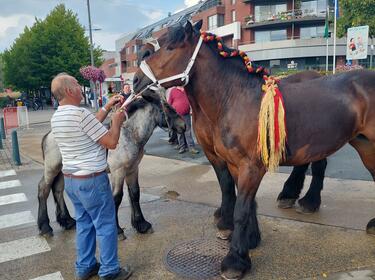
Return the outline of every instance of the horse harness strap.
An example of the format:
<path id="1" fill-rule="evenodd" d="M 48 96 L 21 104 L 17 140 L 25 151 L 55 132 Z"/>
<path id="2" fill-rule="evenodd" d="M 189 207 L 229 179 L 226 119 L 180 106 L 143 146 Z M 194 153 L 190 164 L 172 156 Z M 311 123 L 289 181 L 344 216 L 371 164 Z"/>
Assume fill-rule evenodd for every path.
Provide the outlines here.
<path id="1" fill-rule="evenodd" d="M 152 70 L 145 60 L 141 61 L 140 68 L 143 72 L 153 83 L 148 88 L 155 90 L 152 86 L 156 86 L 157 88 L 161 88 L 164 83 L 180 79 L 180 80 L 184 82 L 185 83 L 181 86 L 185 86 L 188 84 L 189 80 L 189 74 L 195 62 L 195 60 L 199 51 L 203 41 L 203 37 L 200 37 L 192 56 L 190 59 L 188 64 L 186 68 L 182 73 L 158 80 L 155 76 Z"/>

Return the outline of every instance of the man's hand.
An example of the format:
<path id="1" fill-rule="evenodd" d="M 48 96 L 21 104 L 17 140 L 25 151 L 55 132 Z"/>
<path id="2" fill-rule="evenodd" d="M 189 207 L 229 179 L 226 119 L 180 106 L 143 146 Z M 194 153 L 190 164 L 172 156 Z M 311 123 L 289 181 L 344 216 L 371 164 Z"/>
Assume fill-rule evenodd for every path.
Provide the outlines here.
<path id="1" fill-rule="evenodd" d="M 112 125 L 118 127 L 120 127 L 124 121 L 126 116 L 127 115 L 123 112 L 125 111 L 117 111 L 119 112 L 115 112 L 112 116 Z"/>
<path id="2" fill-rule="evenodd" d="M 125 100 L 123 96 L 119 94 L 118 94 L 114 96 L 109 99 L 109 100 L 105 106 L 107 110 L 110 110 L 114 105 L 118 104 L 122 104 Z"/>

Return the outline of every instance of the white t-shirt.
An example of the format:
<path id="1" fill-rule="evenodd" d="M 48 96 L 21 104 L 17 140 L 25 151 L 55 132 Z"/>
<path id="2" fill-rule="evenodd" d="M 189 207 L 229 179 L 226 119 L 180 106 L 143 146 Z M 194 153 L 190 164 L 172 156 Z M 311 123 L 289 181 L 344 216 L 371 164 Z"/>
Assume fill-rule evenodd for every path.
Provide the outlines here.
<path id="1" fill-rule="evenodd" d="M 51 120 L 51 124 L 52 132 L 62 154 L 63 166 L 62 170 L 64 174 L 85 175 L 106 170 L 107 165 L 105 148 L 98 143 L 97 141 L 108 132 L 102 123 L 98 121 L 92 113 L 86 109 L 71 105 L 64 105 L 58 107 Z"/>

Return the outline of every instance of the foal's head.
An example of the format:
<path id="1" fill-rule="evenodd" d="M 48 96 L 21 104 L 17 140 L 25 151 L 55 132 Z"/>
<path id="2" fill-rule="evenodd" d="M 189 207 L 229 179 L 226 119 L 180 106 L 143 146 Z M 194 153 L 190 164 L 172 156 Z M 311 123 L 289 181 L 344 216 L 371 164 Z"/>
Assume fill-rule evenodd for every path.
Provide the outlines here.
<path id="1" fill-rule="evenodd" d="M 129 116 L 131 116 L 138 110 L 149 106 L 152 110 L 148 110 L 149 114 L 148 118 L 154 118 L 158 126 L 162 128 L 170 128 L 182 134 L 185 130 L 185 122 L 171 106 L 156 93 L 152 91 L 146 91 L 139 99 L 131 103 L 128 109 Z"/>

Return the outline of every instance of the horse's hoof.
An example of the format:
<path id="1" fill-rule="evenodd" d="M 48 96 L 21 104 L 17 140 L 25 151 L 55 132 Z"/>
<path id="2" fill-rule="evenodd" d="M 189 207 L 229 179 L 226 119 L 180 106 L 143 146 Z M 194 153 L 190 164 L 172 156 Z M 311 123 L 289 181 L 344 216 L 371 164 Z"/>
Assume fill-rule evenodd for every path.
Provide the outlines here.
<path id="1" fill-rule="evenodd" d="M 127 238 L 123 232 L 122 233 L 118 233 L 118 241 L 122 241 L 127 239 Z"/>
<path id="2" fill-rule="evenodd" d="M 221 277 L 225 279 L 241 279 L 247 271 L 251 269 L 251 260 L 250 258 L 247 254 L 243 257 L 241 257 L 237 254 L 230 251 L 227 256 L 225 256 L 221 264 Z"/>
<path id="3" fill-rule="evenodd" d="M 229 240 L 231 239 L 232 231 L 230 230 L 220 230 L 216 233 L 216 237 L 219 239 L 224 240 Z"/>
<path id="4" fill-rule="evenodd" d="M 39 235 L 45 237 L 52 237 L 53 235 L 53 230 L 50 226 L 50 225 L 46 224 L 48 225 L 44 225 L 40 227 Z"/>
<path id="5" fill-rule="evenodd" d="M 278 208 L 285 209 L 293 208 L 295 204 L 296 199 L 281 199 L 279 200 L 278 201 Z"/>
<path id="6" fill-rule="evenodd" d="M 229 280 L 237 280 L 242 278 L 243 277 L 243 273 L 238 271 L 233 270 L 229 270 L 224 273 L 221 273 L 221 277 L 224 279 Z"/>
<path id="7" fill-rule="evenodd" d="M 145 221 L 140 222 L 136 222 L 132 223 L 132 225 L 136 230 L 139 233 L 144 234 L 153 233 L 152 224 L 144 220 Z"/>
<path id="8" fill-rule="evenodd" d="M 67 221 L 64 227 L 66 231 L 67 230 L 70 230 L 75 229 L 76 225 L 76 221 L 72 218 L 71 219 L 67 219 Z"/>
<path id="9" fill-rule="evenodd" d="M 366 227 L 366 233 L 368 234 L 375 235 L 375 218 L 371 220 L 370 220 Z"/>
<path id="10" fill-rule="evenodd" d="M 317 212 L 317 210 L 313 210 L 306 208 L 302 206 L 297 206 L 295 210 L 296 210 L 297 213 L 306 215 L 315 214 L 313 213 Z"/>

